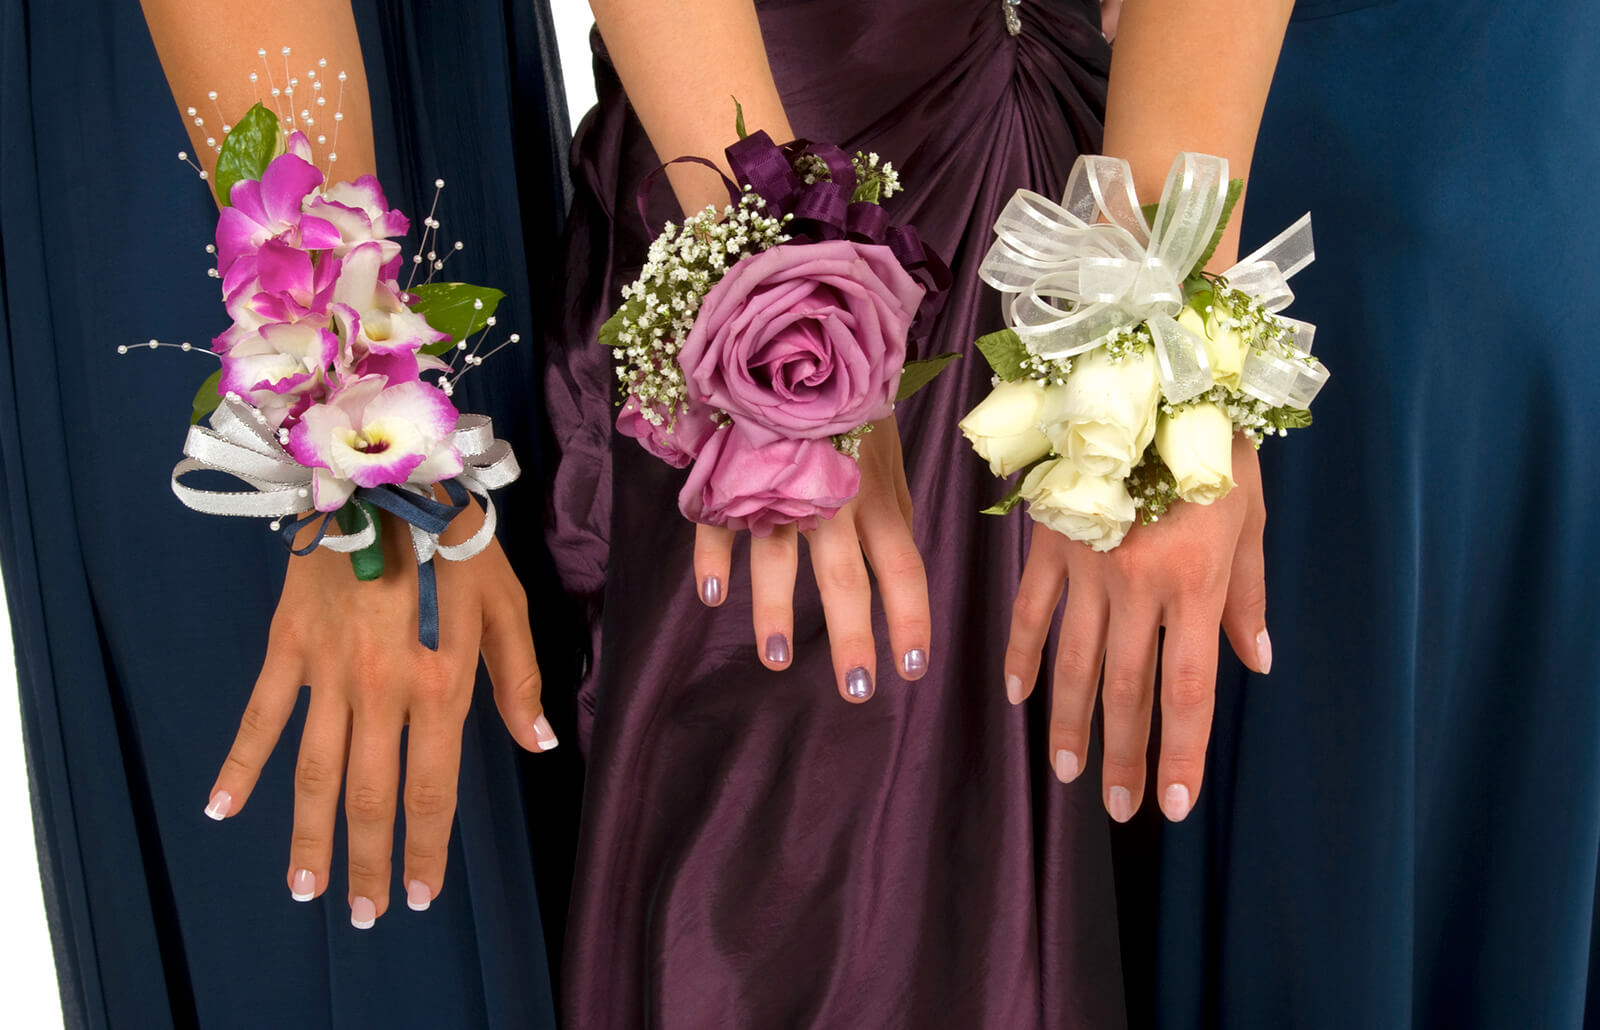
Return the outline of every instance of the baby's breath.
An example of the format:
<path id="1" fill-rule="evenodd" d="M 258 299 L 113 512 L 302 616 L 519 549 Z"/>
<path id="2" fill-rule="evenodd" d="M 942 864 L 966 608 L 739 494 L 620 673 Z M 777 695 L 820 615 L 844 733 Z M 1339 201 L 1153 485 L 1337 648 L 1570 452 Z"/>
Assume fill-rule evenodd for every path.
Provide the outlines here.
<path id="1" fill-rule="evenodd" d="M 872 423 L 866 423 L 849 432 L 832 437 L 831 441 L 836 449 L 841 453 L 858 461 L 861 442 L 865 435 L 873 430 Z"/>

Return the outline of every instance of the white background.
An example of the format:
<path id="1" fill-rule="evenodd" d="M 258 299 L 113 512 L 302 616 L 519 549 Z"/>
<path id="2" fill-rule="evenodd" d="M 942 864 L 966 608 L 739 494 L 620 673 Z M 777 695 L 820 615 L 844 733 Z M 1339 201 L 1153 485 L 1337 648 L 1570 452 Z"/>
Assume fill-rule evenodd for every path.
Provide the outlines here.
<path id="1" fill-rule="evenodd" d="M 32 1030 L 49 1030 L 63 1025 L 43 902 L 26 779 L 12 641 L 4 597 L 0 593 L 0 819 L 5 845 L 0 851 L 0 992 L 7 1025 Z M 595 101 L 587 38 L 592 18 L 585 0 L 551 0 L 573 125 Z M 129 327 L 130 337 L 139 337 L 138 327 Z"/>

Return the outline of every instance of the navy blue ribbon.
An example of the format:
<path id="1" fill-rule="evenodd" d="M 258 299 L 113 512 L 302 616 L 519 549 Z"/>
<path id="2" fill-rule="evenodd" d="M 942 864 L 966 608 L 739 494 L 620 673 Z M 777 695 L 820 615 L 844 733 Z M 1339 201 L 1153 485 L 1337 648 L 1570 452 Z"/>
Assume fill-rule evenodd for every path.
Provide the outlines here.
<path id="1" fill-rule="evenodd" d="M 432 497 L 411 492 L 394 485 L 357 489 L 354 500 L 364 501 L 393 515 L 421 531 L 436 537 L 469 505 L 469 493 L 463 485 L 452 479 L 442 484 L 451 502 L 445 503 Z M 418 562 L 419 641 L 430 650 L 437 651 L 439 644 L 439 610 L 435 569 L 431 559 Z M 308 515 L 280 522 L 279 536 L 294 555 L 305 556 L 315 550 L 327 533 L 335 513 L 314 512 Z M 303 548 L 294 548 L 295 535 L 301 528 L 321 518 L 315 539 Z"/>

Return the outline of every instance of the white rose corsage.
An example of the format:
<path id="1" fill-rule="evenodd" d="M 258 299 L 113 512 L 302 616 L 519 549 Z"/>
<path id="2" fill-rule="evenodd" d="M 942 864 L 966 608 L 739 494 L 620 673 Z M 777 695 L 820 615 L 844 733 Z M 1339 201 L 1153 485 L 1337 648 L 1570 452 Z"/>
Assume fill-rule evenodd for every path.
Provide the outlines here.
<path id="1" fill-rule="evenodd" d="M 1060 206 L 1033 191 L 1018 191 L 996 222 L 997 238 L 980 268 L 980 278 L 1008 296 L 1002 304 L 1008 328 L 976 341 L 995 374 L 994 391 L 961 421 L 960 429 L 997 477 L 1024 472 L 1018 484 L 986 513 L 1003 514 L 1025 501 L 1031 517 L 1101 552 L 1118 546 L 1136 519 L 1154 523 L 1178 500 L 1208 505 L 1233 489 L 1231 440 L 1240 431 L 1258 446 L 1263 436 L 1311 424 L 1309 405 L 1330 374 L 1310 353 L 1314 326 L 1278 314 L 1294 299 L 1287 280 L 1314 260 L 1309 213 L 1261 248 L 1220 275 L 1204 272 L 1243 188 L 1222 158 L 1184 152 L 1175 159 L 1159 204 L 1140 207 L 1127 162 L 1098 155 L 1078 158 Z"/>

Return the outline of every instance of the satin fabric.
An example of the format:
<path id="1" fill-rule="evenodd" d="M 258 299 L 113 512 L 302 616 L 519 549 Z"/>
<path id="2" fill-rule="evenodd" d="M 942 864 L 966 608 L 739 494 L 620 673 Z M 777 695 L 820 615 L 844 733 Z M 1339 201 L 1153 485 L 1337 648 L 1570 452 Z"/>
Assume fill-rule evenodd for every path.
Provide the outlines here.
<path id="1" fill-rule="evenodd" d="M 1600 621 L 1596 410 L 1600 408 L 1600 356 L 1588 326 L 1600 260 L 1599 142 L 1593 105 L 1600 94 L 1600 10 L 1586 0 L 1519 5 L 1412 0 L 1366 3 L 1302 1 L 1291 23 L 1261 130 L 1243 225 L 1246 249 L 1309 208 L 1315 221 L 1318 261 L 1295 279 L 1292 315 L 1317 323 L 1317 349 L 1334 374 L 1316 405 L 1316 425 L 1262 449 L 1267 509 L 1267 581 L 1275 666 L 1267 678 L 1229 669 L 1222 681 L 1207 783 L 1192 818 L 1160 838 L 1159 958 L 1152 984 L 1160 1027 L 1588 1027 L 1600 1020 L 1595 944 L 1600 832 Z M 1127 918 L 1130 939 L 1151 927 Z"/>
<path id="2" fill-rule="evenodd" d="M 1000 667 L 1007 616 L 1025 552 L 1026 520 L 979 518 L 1000 487 L 960 439 L 955 422 L 990 389 L 990 375 L 971 340 L 1001 324 L 996 297 L 975 276 L 1000 207 L 1019 186 L 1059 195 L 1076 155 L 1099 145 L 1108 56 L 1093 2 L 1025 2 L 1020 37 L 1006 35 L 1001 5 L 981 0 L 802 1 L 758 4 L 772 69 L 796 134 L 884 154 L 900 168 L 907 190 L 889 206 L 953 263 L 956 285 L 925 353 L 959 350 L 966 358 L 898 411 L 920 547 L 928 565 L 934 625 L 928 675 L 916 684 L 900 681 L 876 604 L 877 696 L 857 707 L 838 698 L 817 592 L 804 555 L 796 593 L 794 665 L 782 674 L 761 667 L 752 635 L 745 541 L 737 545 L 727 603 L 713 612 L 695 600 L 691 528 L 675 509 L 682 475 L 613 431 L 618 395 L 611 352 L 595 343 L 598 326 L 637 272 L 649 238 L 675 211 L 659 190 L 647 230 L 634 212 L 638 184 L 658 164 L 602 50 L 596 63 L 601 101 L 577 133 L 567 263 L 592 274 L 570 280 L 546 391 L 559 447 L 550 542 L 567 586 L 590 604 L 594 665 L 579 699 L 589 770 L 563 984 L 563 1017 L 571 1027 L 1118 1027 L 1125 1021 L 1107 831 L 1095 773 L 1069 791 L 1050 778 L 1040 708 L 1008 705 Z"/>
<path id="3" fill-rule="evenodd" d="M 183 442 L 190 401 L 211 359 L 171 351 L 115 353 L 150 337 L 203 344 L 226 323 L 205 249 L 217 220 L 207 189 L 175 155 L 189 146 L 136 2 L 23 0 L 0 8 L 0 338 L 7 376 L 0 388 L 0 543 L 15 644 L 40 863 L 68 1027 L 553 1027 L 555 1017 L 517 752 L 483 691 L 467 721 L 458 815 L 443 892 L 425 915 L 407 911 L 398 878 L 388 914 L 365 934 L 349 927 L 342 831 L 324 899 L 295 905 L 285 885 L 295 759 L 304 701 L 243 813 L 219 825 L 201 814 L 258 670 L 286 554 L 264 521 L 207 517 L 181 507 L 166 484 Z M 416 4 L 356 3 L 377 116 L 380 172 L 391 200 L 421 220 L 437 175 L 449 182 L 439 213 L 449 239 L 466 241 L 449 272 L 508 289 L 500 323 L 532 339 L 537 316 L 564 200 L 564 108 L 544 4 L 462 3 L 431 12 Z M 457 394 L 464 408 L 488 412 L 534 473 L 500 500 L 508 525 L 537 523 L 538 409 L 528 401 L 538 355 L 528 346 L 503 352 Z M 510 548 L 537 597 L 555 593 L 538 575 L 538 533 L 524 533 Z M 560 646 L 547 637 L 552 694 L 560 695 Z M 536 778 L 535 796 L 562 792 Z M 533 809 L 546 828 L 550 807 Z"/>

